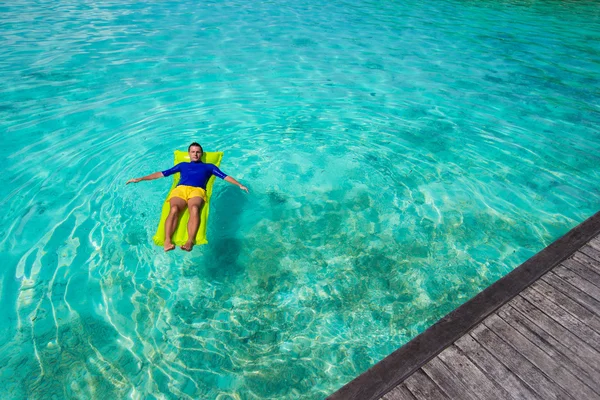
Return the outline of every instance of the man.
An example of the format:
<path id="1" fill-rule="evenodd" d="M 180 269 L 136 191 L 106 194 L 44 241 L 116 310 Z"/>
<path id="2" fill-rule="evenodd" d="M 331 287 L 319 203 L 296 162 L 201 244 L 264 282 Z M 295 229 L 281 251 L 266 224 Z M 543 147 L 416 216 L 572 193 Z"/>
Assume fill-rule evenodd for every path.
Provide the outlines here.
<path id="1" fill-rule="evenodd" d="M 190 162 L 180 163 L 169 169 L 161 172 L 157 172 L 143 177 L 129 180 L 126 184 L 166 177 L 178 172 L 180 173 L 180 179 L 178 185 L 172 192 L 168 199 L 170 206 L 170 212 L 165 222 L 165 238 L 164 247 L 165 253 L 172 250 L 176 247 L 172 242 L 172 236 L 177 226 L 179 214 L 184 211 L 187 205 L 190 215 L 187 228 L 188 232 L 188 241 L 180 248 L 187 251 L 192 250 L 200 222 L 200 210 L 206 199 L 206 185 L 210 177 L 214 175 L 237 186 L 248 193 L 248 188 L 240 183 L 232 177 L 225 174 L 215 165 L 203 163 L 201 159 L 203 152 L 201 145 L 195 142 L 188 147 Z"/>

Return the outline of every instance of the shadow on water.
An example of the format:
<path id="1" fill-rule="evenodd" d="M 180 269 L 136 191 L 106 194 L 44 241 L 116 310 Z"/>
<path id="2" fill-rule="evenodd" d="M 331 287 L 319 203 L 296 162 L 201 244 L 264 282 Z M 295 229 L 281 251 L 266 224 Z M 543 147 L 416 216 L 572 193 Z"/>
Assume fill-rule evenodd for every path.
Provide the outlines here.
<path id="1" fill-rule="evenodd" d="M 243 266 L 238 263 L 238 258 L 241 251 L 241 242 L 237 237 L 238 231 L 240 227 L 240 220 L 248 200 L 248 195 L 237 188 L 232 186 L 229 186 L 220 192 L 219 196 L 212 201 L 211 206 L 209 225 L 209 230 L 211 234 L 209 238 L 208 251 L 206 255 L 207 264 L 203 268 L 208 279 L 219 281 L 224 280 L 229 280 L 242 272 Z"/>

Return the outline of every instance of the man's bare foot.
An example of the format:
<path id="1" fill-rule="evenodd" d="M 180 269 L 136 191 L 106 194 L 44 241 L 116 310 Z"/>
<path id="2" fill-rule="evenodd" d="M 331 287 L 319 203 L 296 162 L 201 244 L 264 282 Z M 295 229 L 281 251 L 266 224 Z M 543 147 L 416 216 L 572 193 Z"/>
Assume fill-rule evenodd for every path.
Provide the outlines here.
<path id="1" fill-rule="evenodd" d="M 173 243 L 169 242 L 165 242 L 164 245 L 164 251 L 167 252 L 172 250 L 175 249 L 175 245 Z"/>
<path id="2" fill-rule="evenodd" d="M 187 241 L 182 247 L 181 245 L 181 249 L 189 252 L 190 251 L 191 251 L 194 245 L 193 241 Z"/>

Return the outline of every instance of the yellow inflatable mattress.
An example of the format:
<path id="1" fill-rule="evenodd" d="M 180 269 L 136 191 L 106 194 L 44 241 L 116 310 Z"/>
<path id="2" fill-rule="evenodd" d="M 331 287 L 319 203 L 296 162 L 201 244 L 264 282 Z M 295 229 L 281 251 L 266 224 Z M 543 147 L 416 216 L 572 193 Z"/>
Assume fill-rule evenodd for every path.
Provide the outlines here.
<path id="1" fill-rule="evenodd" d="M 200 212 L 200 224 L 198 232 L 195 239 L 195 245 L 207 244 L 206 234 L 212 189 L 215 179 L 213 175 L 207 183 L 206 190 L 207 199 Z M 153 239 L 156 245 L 163 246 L 165 238 L 165 222 L 170 210 L 170 203 L 166 200 L 179 181 L 180 177 L 179 173 L 173 174 L 173 182 L 169 192 L 163 204 L 160 221 Z M 173 243 L 180 246 L 186 243 L 188 238 L 187 231 L 187 225 L 189 218 L 189 211 L 186 209 L 184 213 L 179 217 L 179 222 L 176 230 L 173 235 Z M 213 164 L 219 167 L 223 156 L 223 152 L 206 152 L 202 155 L 201 162 Z M 190 158 L 188 152 L 177 150 L 174 153 L 174 165 L 183 162 L 189 162 Z"/>

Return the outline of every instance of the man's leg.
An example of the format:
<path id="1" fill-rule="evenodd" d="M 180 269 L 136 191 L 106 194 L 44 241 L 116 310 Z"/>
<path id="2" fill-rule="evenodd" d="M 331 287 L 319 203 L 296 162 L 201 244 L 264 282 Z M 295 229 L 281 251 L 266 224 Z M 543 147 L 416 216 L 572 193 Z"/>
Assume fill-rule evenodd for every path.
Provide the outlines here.
<path id="1" fill-rule="evenodd" d="M 188 232 L 188 240 L 181 248 L 187 251 L 191 251 L 194 245 L 194 240 L 198 231 L 200 222 L 200 211 L 204 201 L 204 199 L 200 197 L 194 197 L 188 200 L 188 208 L 190 215 L 187 228 Z"/>
<path id="2" fill-rule="evenodd" d="M 165 233 L 164 250 L 167 251 L 173 250 L 175 246 L 172 242 L 172 236 L 177 226 L 179 214 L 185 210 L 186 204 L 185 200 L 181 198 L 175 197 L 170 198 L 170 211 L 168 216 L 165 222 Z"/>

